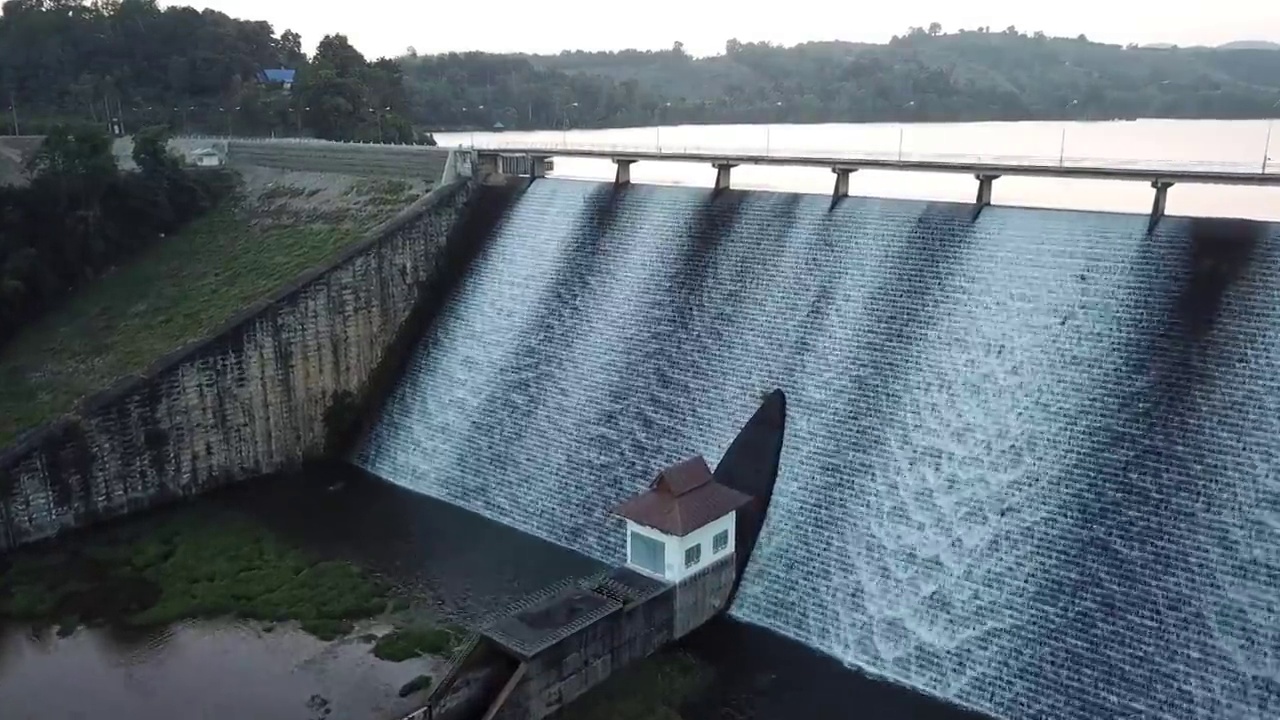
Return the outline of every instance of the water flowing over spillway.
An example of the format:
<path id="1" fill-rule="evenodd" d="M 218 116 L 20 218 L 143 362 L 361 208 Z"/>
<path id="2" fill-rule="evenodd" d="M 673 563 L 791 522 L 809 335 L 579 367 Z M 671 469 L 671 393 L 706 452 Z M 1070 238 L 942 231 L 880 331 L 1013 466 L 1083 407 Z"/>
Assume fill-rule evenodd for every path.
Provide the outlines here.
<path id="1" fill-rule="evenodd" d="M 659 467 L 696 452 L 716 462 L 765 391 L 780 386 L 788 395 L 788 429 L 770 514 L 733 611 L 743 619 L 777 630 L 865 670 L 1002 718 L 1280 718 L 1280 257 L 1270 228 L 1212 313 L 1194 295 L 1193 269 L 1216 261 L 1193 256 L 1191 221 L 1168 218 L 1148 237 L 1145 217 L 989 207 L 974 222 L 967 206 L 850 197 L 832 211 L 826 197 L 632 186 L 538 179 L 506 215 L 448 309 L 422 341 L 357 461 L 383 477 L 613 563 L 623 561 L 623 535 L 607 508 L 645 487 Z"/>

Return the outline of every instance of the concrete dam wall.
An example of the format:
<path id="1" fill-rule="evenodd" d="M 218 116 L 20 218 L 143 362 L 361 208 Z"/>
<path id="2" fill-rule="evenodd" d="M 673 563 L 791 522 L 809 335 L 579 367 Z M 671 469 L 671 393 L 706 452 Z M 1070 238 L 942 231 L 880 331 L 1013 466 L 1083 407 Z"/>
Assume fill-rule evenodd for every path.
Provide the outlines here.
<path id="1" fill-rule="evenodd" d="M 781 632 L 869 672 L 1001 718 L 1273 718 L 1280 710 L 1280 234 L 1274 226 L 1167 218 L 1148 236 L 1146 216 L 987 207 L 975 221 L 968 206 L 849 197 L 832 210 L 827 197 L 539 180 L 507 211 L 459 292 L 421 341 L 357 459 L 376 474 L 614 563 L 623 562 L 623 542 L 606 509 L 645 487 L 653 468 L 693 454 L 719 458 L 766 389 L 782 388 L 787 394 L 787 431 L 769 517 L 733 607 L 736 616 Z"/>
<path id="2" fill-rule="evenodd" d="M 471 241 L 459 219 L 479 191 L 468 185 L 452 185 L 433 192 L 326 267 L 310 271 L 276 296 L 251 307 L 212 336 L 175 352 L 138 376 L 124 378 L 111 389 L 84 400 L 72 414 L 28 434 L 0 454 L 0 550 L 104 518 L 121 515 L 177 497 L 190 496 L 233 481 L 286 468 L 322 451 L 327 436 L 326 413 L 341 392 L 359 394 L 385 359 L 399 329 L 422 302 L 439 302 L 440 288 L 452 282 L 450 264 L 460 245 Z"/>
<path id="3" fill-rule="evenodd" d="M 320 141 L 234 139 L 209 142 L 219 148 L 225 147 L 229 162 L 297 171 L 322 172 L 375 177 L 424 179 L 432 183 L 440 182 L 450 153 L 448 149 L 424 146 L 367 144 Z"/>

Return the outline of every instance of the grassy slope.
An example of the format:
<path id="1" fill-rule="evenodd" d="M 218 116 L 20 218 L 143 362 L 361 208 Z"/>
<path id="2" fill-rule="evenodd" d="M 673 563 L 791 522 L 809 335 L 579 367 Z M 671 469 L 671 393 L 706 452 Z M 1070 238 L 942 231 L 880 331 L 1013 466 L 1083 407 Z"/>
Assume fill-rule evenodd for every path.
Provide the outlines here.
<path id="1" fill-rule="evenodd" d="M 248 187 L 245 195 L 227 203 L 76 294 L 66 305 L 44 317 L 0 351 L 0 448 L 21 432 L 71 410 L 77 399 L 101 389 L 123 375 L 137 371 L 185 343 L 208 334 L 239 310 L 276 289 L 306 269 L 325 261 L 413 200 L 416 192 L 406 183 L 344 179 L 338 190 L 288 184 L 296 173 L 260 192 Z"/>

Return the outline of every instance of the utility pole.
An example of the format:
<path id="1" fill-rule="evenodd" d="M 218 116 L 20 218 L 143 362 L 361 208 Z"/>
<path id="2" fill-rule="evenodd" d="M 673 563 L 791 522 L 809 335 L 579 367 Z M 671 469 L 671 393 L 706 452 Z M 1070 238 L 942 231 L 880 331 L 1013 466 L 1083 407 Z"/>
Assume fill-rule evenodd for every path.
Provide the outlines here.
<path id="1" fill-rule="evenodd" d="M 16 105 L 15 93 L 11 90 L 10 95 L 12 119 L 14 135 L 20 135 L 19 123 Z"/>
<path id="2" fill-rule="evenodd" d="M 1268 124 L 1261 171 L 1263 174 L 1267 173 L 1268 168 L 1271 137 L 1274 124 L 1274 120 L 1270 120 Z"/>

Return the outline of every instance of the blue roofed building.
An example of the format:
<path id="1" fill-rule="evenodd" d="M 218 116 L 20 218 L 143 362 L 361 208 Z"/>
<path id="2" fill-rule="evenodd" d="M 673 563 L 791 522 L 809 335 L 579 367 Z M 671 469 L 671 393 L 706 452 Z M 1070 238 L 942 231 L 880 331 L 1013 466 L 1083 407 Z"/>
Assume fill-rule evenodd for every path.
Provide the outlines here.
<path id="1" fill-rule="evenodd" d="M 296 70 L 284 68 L 270 68 L 259 70 L 259 81 L 268 84 L 275 84 L 280 85 L 286 90 L 290 89 L 295 80 Z"/>

